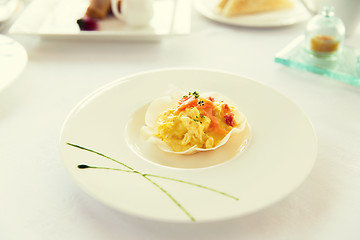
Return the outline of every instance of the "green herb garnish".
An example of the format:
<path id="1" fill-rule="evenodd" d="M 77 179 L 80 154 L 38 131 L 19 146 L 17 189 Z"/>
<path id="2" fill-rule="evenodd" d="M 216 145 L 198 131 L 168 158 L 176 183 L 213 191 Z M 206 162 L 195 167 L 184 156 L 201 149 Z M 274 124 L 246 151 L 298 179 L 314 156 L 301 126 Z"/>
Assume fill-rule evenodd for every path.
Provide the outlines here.
<path id="1" fill-rule="evenodd" d="M 195 98 L 196 99 L 200 96 L 198 92 L 196 91 L 195 90 L 192 94 Z"/>
<path id="2" fill-rule="evenodd" d="M 181 183 L 190 185 L 207 190 L 214 192 L 233 199 L 237 201 L 239 200 L 238 198 L 229 194 L 209 187 L 191 182 L 164 176 L 156 175 L 148 173 L 144 173 L 136 170 L 128 165 L 122 162 L 96 151 L 74 144 L 67 142 L 66 144 L 73 147 L 93 153 L 117 163 L 126 169 L 112 168 L 97 166 L 91 166 L 84 164 L 79 164 L 77 167 L 80 169 L 96 169 L 109 170 L 113 170 L 121 172 L 137 174 L 142 177 L 149 182 L 159 189 L 172 201 L 189 217 L 191 221 L 195 221 L 195 219 L 176 199 L 168 192 L 151 178 L 157 178 Z"/>

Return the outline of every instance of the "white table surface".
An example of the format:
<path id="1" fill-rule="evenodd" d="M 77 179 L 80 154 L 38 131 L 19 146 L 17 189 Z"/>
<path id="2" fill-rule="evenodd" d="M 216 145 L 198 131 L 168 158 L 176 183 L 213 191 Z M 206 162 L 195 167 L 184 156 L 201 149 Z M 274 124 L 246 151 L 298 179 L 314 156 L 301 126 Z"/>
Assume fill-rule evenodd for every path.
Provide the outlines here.
<path id="1" fill-rule="evenodd" d="M 0 240 L 85 239 L 204 239 L 208 240 L 217 239 L 265 239 L 269 240 L 290 239 L 296 240 L 323 239 L 329 240 L 348 239 L 360 239 L 360 88 L 322 76 L 287 68 L 274 62 L 274 55 L 290 41 L 303 32 L 306 23 L 281 28 L 259 29 L 226 26 L 206 19 L 193 10 L 191 34 L 187 36 L 171 37 L 155 43 L 60 41 L 53 41 L 27 36 L 10 36 L 25 47 L 28 53 L 29 61 L 25 71 L 9 86 L 0 92 Z M 87 195 L 74 183 L 61 162 L 58 143 L 62 124 L 73 107 L 83 98 L 98 88 L 118 78 L 144 71 L 171 67 L 198 67 L 222 70 L 244 75 L 262 82 L 284 93 L 302 108 L 312 121 L 318 138 L 318 157 L 312 172 L 305 182 L 287 198 L 266 209 L 250 215 L 226 221 L 200 224 L 179 224 L 155 222 L 134 217 L 113 210 Z M 360 49 L 360 28 L 356 33 L 346 41 Z"/>

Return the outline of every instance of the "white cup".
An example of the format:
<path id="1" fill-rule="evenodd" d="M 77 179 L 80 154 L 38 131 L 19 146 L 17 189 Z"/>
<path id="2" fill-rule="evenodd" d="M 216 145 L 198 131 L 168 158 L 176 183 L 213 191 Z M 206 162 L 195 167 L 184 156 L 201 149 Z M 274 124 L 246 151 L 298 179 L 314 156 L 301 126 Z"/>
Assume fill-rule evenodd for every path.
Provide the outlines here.
<path id="1" fill-rule="evenodd" d="M 335 15 L 342 19 L 345 25 L 346 29 L 346 35 L 350 35 L 354 33 L 356 29 L 360 22 L 360 0 L 304 0 L 307 4 L 314 12 L 319 12 L 322 7 L 327 6 L 333 6 L 335 9 Z"/>
<path id="2" fill-rule="evenodd" d="M 153 16 L 153 4 L 152 0 L 122 0 L 121 5 L 121 13 L 119 12 L 118 5 L 118 0 L 111 0 L 111 8 L 113 13 L 115 17 L 123 21 L 128 25 L 132 27 L 140 27 L 148 25 Z"/>

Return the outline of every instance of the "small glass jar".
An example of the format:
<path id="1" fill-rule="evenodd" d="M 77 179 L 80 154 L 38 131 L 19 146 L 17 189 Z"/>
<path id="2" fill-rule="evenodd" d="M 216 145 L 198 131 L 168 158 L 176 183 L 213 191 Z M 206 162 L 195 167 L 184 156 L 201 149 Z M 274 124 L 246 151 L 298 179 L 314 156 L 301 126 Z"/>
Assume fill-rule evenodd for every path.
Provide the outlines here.
<path id="1" fill-rule="evenodd" d="M 345 36 L 345 26 L 342 20 L 335 15 L 334 7 L 326 6 L 321 9 L 320 13 L 312 18 L 307 25 L 306 30 L 306 35 L 305 46 L 306 50 L 316 57 L 323 58 L 335 57 L 341 51 L 343 43 Z"/>

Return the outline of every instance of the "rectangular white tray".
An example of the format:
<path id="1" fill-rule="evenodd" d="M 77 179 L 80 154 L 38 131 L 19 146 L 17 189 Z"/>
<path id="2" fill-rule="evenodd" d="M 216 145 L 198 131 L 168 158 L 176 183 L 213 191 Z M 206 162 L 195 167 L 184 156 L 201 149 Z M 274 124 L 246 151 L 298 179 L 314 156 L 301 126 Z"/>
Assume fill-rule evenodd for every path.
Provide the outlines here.
<path id="1" fill-rule="evenodd" d="M 49 38 L 68 39 L 78 38 L 78 39 L 137 40 L 159 40 L 165 36 L 182 35 L 190 34 L 191 14 L 191 4 L 190 0 L 154 0 L 154 16 L 148 26 L 143 28 L 133 28 L 129 27 L 123 22 L 111 16 L 103 20 L 99 20 L 99 30 L 95 31 L 80 31 L 76 21 L 83 17 L 89 4 L 89 0 L 33 0 L 15 22 L 9 30 L 9 34 L 36 35 Z"/>

